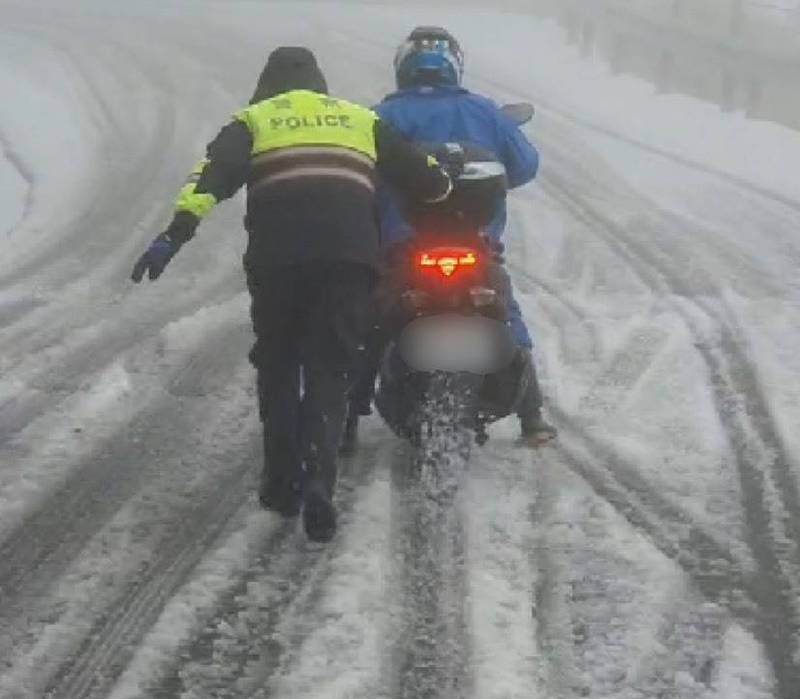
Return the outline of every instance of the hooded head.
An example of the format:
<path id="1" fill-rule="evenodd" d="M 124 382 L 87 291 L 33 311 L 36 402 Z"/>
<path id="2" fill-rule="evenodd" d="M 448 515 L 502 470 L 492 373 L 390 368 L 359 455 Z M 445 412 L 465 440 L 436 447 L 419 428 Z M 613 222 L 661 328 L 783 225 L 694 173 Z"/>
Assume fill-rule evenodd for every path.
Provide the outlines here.
<path id="1" fill-rule="evenodd" d="M 327 94 L 327 84 L 314 55 L 310 50 L 304 47 L 279 47 L 271 53 L 258 81 L 250 104 L 254 104 L 288 91 L 302 89 Z"/>

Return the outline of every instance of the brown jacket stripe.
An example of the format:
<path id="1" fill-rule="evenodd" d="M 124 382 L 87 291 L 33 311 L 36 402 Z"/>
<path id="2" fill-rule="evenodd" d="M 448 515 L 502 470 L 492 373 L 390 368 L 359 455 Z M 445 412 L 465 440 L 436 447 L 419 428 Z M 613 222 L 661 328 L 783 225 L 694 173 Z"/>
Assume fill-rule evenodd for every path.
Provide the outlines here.
<path id="1" fill-rule="evenodd" d="M 306 167 L 298 166 L 264 177 L 249 185 L 251 191 L 257 191 L 263 187 L 274 184 L 302 178 L 336 178 L 342 180 L 346 180 L 357 183 L 372 192 L 376 189 L 373 179 L 350 169 L 335 167 Z"/>
<path id="2" fill-rule="evenodd" d="M 303 146 L 286 148 L 256 155 L 252 160 L 249 181 L 250 188 L 259 188 L 266 184 L 285 181 L 299 177 L 339 177 L 362 184 L 372 192 L 375 187 L 375 163 L 368 157 L 350 149 L 339 147 Z"/>

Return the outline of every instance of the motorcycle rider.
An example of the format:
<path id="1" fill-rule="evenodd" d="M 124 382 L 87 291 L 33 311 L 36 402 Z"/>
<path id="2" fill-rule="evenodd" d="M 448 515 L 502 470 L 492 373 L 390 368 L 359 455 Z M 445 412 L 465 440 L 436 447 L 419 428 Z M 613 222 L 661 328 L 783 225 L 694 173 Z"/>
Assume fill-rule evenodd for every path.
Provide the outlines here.
<path id="1" fill-rule="evenodd" d="M 422 26 L 414 29 L 398 49 L 394 61 L 397 91 L 387 96 L 374 110 L 411 140 L 436 143 L 469 142 L 490 150 L 505 167 L 509 188 L 522 186 L 536 178 L 539 162 L 538 152 L 513 121 L 491 100 L 470 92 L 461 86 L 464 61 L 459 42 L 446 30 L 440 27 Z M 533 343 L 516 300 L 511 295 L 508 310 L 510 328 L 520 348 L 528 354 L 532 379 L 518 409 L 523 440 L 536 446 L 556 437 L 556 429 L 542 417 L 543 401 L 532 356 Z M 410 237 L 412 232 L 391 192 L 384 187 L 379 193 L 382 246 L 386 249 Z M 353 440 L 357 413 L 368 414 L 374 375 L 361 377 L 353 398 L 353 420 L 348 422 L 349 438 Z M 506 205 L 503 197 L 492 222 L 486 232 L 499 254 L 503 249 L 501 240 L 506 222 Z"/>
<path id="2" fill-rule="evenodd" d="M 259 407 L 264 429 L 264 460 L 259 496 L 262 506 L 290 518 L 299 514 L 302 503 L 304 527 L 310 540 L 329 541 L 336 531 L 336 515 L 332 500 L 337 471 L 336 456 L 346 408 L 346 396 L 365 343 L 371 291 L 375 280 L 379 251 L 374 195 L 377 174 L 413 197 L 433 201 L 445 199 L 453 187 L 447 174 L 430 158 L 411 144 L 371 110 L 328 95 L 327 84 L 312 52 L 302 47 L 280 47 L 270 55 L 249 106 L 239 111 L 208 145 L 206 154 L 179 195 L 173 220 L 136 263 L 131 278 L 138 283 L 146 273 L 155 280 L 215 204 L 247 185 L 247 211 L 244 223 L 250 237 L 243 263 L 252 300 L 251 315 L 256 340 L 249 357 L 256 368 Z"/>

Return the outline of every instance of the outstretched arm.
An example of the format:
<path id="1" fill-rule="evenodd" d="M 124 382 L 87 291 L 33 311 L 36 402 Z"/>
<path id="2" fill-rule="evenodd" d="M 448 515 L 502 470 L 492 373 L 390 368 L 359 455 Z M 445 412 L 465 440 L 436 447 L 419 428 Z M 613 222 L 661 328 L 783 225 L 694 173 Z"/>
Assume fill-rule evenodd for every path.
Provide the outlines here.
<path id="1" fill-rule="evenodd" d="M 166 266 L 183 244 L 193 237 L 199 223 L 217 203 L 234 195 L 245 182 L 249 171 L 252 137 L 248 128 L 243 122 L 236 120 L 225 126 L 208 146 L 206 158 L 199 162 L 180 191 L 176 203 L 174 217 L 165 231 L 158 236 L 137 262 L 132 273 L 132 281 L 139 282 L 147 272 L 150 279 L 158 278 Z"/>
<path id="2" fill-rule="evenodd" d="M 219 202 L 232 197 L 245 182 L 249 171 L 252 142 L 252 137 L 248 128 L 242 121 L 234 120 L 223 128 L 207 148 L 206 158 L 195 168 L 189 178 L 186 185 L 182 188 L 176 201 L 175 216 L 182 219 L 187 227 L 194 224 L 190 232 L 182 242 L 186 242 L 192 236 L 197 225 L 213 208 Z"/>

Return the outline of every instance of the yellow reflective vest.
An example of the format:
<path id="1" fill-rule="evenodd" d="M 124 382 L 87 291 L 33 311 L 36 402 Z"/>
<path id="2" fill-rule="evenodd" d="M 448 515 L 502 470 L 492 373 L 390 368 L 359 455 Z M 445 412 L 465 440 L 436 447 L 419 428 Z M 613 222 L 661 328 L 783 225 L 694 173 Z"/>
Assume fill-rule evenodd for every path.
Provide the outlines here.
<path id="1" fill-rule="evenodd" d="M 253 169 L 250 185 L 254 186 L 301 176 L 335 175 L 350 179 L 373 189 L 373 174 L 377 156 L 375 138 L 375 124 L 379 117 L 372 110 L 345 100 L 306 90 L 294 90 L 249 106 L 234 114 L 234 119 L 245 125 L 252 136 L 252 157 Z M 207 159 L 200 162 L 179 193 L 175 208 L 177 212 L 188 212 L 202 220 L 216 204 L 217 200 L 211 193 L 196 193 L 196 184 L 209 161 Z M 285 154 L 298 156 L 294 160 Z"/>
<path id="2" fill-rule="evenodd" d="M 294 90 L 250 106 L 235 115 L 247 126 L 253 137 L 253 155 L 293 146 L 336 146 L 350 149 L 367 156 L 374 161 L 376 157 L 374 127 L 378 117 L 372 110 L 349 102 L 306 90 Z"/>

